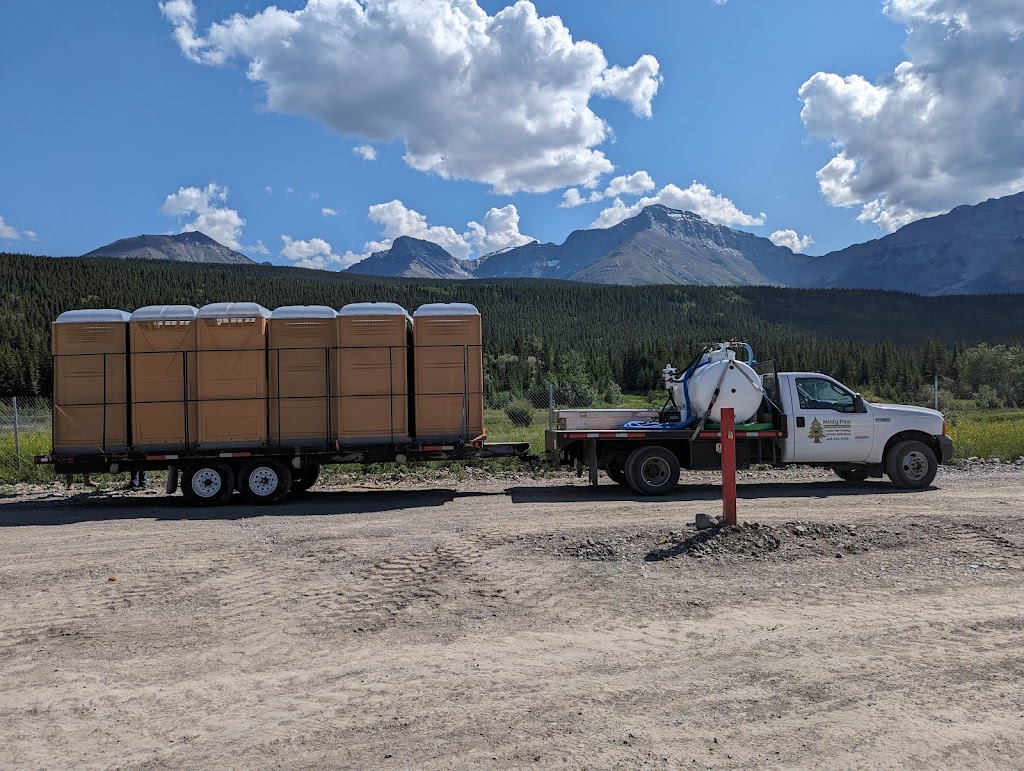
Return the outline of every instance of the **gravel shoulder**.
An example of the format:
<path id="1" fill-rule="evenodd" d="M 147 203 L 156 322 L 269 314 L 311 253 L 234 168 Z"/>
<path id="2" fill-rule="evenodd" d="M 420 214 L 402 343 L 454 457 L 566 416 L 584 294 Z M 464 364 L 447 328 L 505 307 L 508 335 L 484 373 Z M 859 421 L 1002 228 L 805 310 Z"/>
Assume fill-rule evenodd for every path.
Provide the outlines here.
<path id="1" fill-rule="evenodd" d="M 941 469 L 933 489 L 899 492 L 880 480 L 852 486 L 814 469 L 740 473 L 740 527 L 697 532 L 695 514 L 720 512 L 716 475 L 687 474 L 675 496 L 646 500 L 610 483 L 592 489 L 574 477 L 532 478 L 515 474 L 480 474 L 319 486 L 271 512 L 239 505 L 200 511 L 162 493 L 29 487 L 0 492 L 0 768 L 160 767 L 509 768 L 811 767 L 858 768 L 1017 767 L 1024 750 L 1024 471 L 1020 466 L 975 464 Z"/>

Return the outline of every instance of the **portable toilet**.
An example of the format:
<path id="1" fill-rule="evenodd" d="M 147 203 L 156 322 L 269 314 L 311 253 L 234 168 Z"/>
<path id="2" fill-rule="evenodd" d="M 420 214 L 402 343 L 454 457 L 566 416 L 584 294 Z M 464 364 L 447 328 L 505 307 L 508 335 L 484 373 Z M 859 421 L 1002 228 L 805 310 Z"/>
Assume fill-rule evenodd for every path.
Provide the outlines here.
<path id="1" fill-rule="evenodd" d="M 337 320 L 339 346 L 335 382 L 338 407 L 338 438 L 341 443 L 361 442 L 400 443 L 410 440 L 408 361 L 409 332 L 412 322 L 407 311 L 399 304 L 380 302 L 365 302 L 346 305 L 340 309 Z"/>
<path id="2" fill-rule="evenodd" d="M 481 318 L 476 306 L 464 303 L 437 303 L 420 306 L 415 312 L 413 332 L 414 352 L 415 434 L 420 441 L 470 441 L 483 435 L 483 382 Z"/>
<path id="3" fill-rule="evenodd" d="M 197 370 L 196 359 L 197 339 L 196 308 L 189 305 L 145 306 L 133 312 L 129 323 L 131 360 L 132 444 L 136 450 L 165 450 L 194 447 L 197 439 Z"/>
<path id="4" fill-rule="evenodd" d="M 255 303 L 214 303 L 202 307 L 197 314 L 198 448 L 259 446 L 268 441 L 266 344 L 269 310 Z"/>
<path id="5" fill-rule="evenodd" d="M 333 445 L 337 424 L 331 404 L 331 369 L 336 355 L 337 337 L 336 310 L 326 306 L 285 306 L 274 310 L 270 316 L 268 338 L 268 356 L 270 371 L 270 444 L 278 446 Z"/>
<path id="6" fill-rule="evenodd" d="M 127 416 L 127 343 L 129 314 L 124 311 L 111 309 L 70 310 L 59 315 L 52 326 L 52 351 L 54 359 L 53 451 L 57 454 L 84 454 L 125 452 L 129 444 Z"/>

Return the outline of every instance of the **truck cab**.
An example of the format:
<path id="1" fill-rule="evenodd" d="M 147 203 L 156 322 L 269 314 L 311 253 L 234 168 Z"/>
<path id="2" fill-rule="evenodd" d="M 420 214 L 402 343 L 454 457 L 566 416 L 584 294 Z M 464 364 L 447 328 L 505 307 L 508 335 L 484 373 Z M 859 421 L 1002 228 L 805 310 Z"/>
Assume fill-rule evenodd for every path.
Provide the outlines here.
<path id="1" fill-rule="evenodd" d="M 940 412 L 923 407 L 867 403 L 861 396 L 830 376 L 813 372 L 787 372 L 777 374 L 775 384 L 770 383 L 770 376 L 762 378 L 767 392 L 774 390 L 785 419 L 786 438 L 780 441 L 781 463 L 821 464 L 837 466 L 837 473 L 855 477 L 882 476 L 888 457 L 894 465 L 893 472 L 903 477 L 901 486 L 916 486 L 906 482 L 932 482 L 935 464 L 948 462 L 953 452 L 952 442 L 945 432 L 944 418 Z M 930 452 L 922 452 L 921 447 L 904 447 L 904 459 L 893 459 L 895 445 L 908 442 L 921 445 Z"/>

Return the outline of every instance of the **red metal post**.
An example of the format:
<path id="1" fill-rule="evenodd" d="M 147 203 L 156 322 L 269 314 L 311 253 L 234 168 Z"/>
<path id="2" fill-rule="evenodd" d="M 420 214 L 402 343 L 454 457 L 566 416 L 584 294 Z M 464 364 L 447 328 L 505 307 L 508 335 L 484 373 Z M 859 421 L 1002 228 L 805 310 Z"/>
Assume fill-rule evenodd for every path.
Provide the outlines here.
<path id="1" fill-rule="evenodd" d="M 721 418 L 721 458 L 723 502 L 723 517 L 725 525 L 737 525 L 736 464 L 735 437 L 735 414 L 733 408 L 723 408 Z"/>

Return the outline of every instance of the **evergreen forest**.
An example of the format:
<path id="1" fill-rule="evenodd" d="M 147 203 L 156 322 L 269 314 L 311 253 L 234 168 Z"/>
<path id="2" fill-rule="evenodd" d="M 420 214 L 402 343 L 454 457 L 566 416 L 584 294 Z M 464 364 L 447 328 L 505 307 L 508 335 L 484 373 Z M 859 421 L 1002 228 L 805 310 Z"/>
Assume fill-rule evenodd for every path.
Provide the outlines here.
<path id="1" fill-rule="evenodd" d="M 411 311 L 426 302 L 470 302 L 479 308 L 483 317 L 486 385 L 490 398 L 500 403 L 518 397 L 545 404 L 548 385 L 555 387 L 563 404 L 615 403 L 620 393 L 644 393 L 660 388 L 659 373 L 667 362 L 683 368 L 705 344 L 728 339 L 751 343 L 759 359 L 774 358 L 780 370 L 824 371 L 875 399 L 920 401 L 936 373 L 952 394 L 997 406 L 1024 405 L 1024 295 L 929 297 L 873 290 L 803 290 L 761 287 L 652 286 L 632 287 L 521 279 L 457 281 L 382 278 L 286 267 L 217 265 L 135 260 L 54 258 L 0 252 L 0 396 L 27 396 L 51 392 L 50 323 L 61 311 L 83 308 L 116 308 L 129 311 L 147 305 L 182 303 L 198 306 L 219 301 L 255 301 L 269 308 L 297 304 L 341 305 L 363 301 L 395 301 Z"/>

